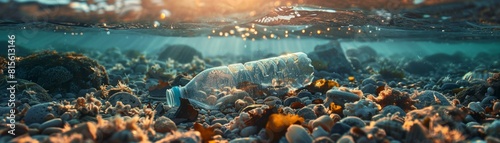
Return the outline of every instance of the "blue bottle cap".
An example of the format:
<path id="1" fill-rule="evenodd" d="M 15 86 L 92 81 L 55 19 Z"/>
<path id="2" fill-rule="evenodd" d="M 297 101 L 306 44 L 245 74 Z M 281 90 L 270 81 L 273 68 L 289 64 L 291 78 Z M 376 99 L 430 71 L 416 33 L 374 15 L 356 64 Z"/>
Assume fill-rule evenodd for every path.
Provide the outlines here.
<path id="1" fill-rule="evenodd" d="M 180 106 L 180 98 L 182 97 L 181 93 L 182 95 L 180 87 L 176 86 L 174 87 L 170 88 L 172 89 L 167 89 L 166 92 L 166 100 L 167 100 L 166 102 L 167 106 L 172 107 L 176 106 Z"/>

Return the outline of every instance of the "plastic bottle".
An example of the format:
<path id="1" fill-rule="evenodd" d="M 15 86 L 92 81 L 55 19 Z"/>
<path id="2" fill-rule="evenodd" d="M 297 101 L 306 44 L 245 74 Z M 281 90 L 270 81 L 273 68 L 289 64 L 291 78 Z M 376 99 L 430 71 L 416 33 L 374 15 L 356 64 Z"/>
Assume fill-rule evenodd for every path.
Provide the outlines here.
<path id="1" fill-rule="evenodd" d="M 206 69 L 197 75 L 188 83 L 182 87 L 177 86 L 167 90 L 166 92 L 167 106 L 180 106 L 180 98 L 187 98 L 192 105 L 207 109 L 215 109 L 215 103 L 211 103 L 207 101 L 207 96 L 213 93 L 214 89 L 221 89 L 225 87 L 235 87 L 238 83 L 247 81 L 265 86 L 268 86 L 272 84 L 273 80 L 288 81 L 288 84 L 295 88 L 301 87 L 310 83 L 313 77 L 314 68 L 313 67 L 310 60 L 305 53 L 299 52 L 255 61 L 247 62 L 243 64 L 240 63 Z M 201 91 L 207 94 L 200 94 Z"/>

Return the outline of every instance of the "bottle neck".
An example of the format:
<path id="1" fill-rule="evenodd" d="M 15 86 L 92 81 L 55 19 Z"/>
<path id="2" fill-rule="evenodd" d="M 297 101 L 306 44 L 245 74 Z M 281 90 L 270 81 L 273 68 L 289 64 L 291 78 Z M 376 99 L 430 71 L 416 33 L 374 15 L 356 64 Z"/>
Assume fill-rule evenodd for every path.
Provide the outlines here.
<path id="1" fill-rule="evenodd" d="M 180 106 L 180 99 L 183 97 L 184 91 L 185 90 L 184 87 L 176 86 L 169 89 L 167 89 L 166 92 L 166 97 L 167 101 L 166 102 L 167 106 L 171 107 Z"/>

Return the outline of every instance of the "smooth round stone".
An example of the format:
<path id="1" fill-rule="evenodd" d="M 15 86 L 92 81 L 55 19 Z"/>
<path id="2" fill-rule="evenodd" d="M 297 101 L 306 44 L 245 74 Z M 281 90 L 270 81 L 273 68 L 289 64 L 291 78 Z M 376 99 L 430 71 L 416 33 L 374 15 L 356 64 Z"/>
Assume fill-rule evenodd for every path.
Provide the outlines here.
<path id="1" fill-rule="evenodd" d="M 109 102 L 114 106 L 116 106 L 117 101 L 121 101 L 124 105 L 131 105 L 132 108 L 136 107 L 140 107 L 141 106 L 141 102 L 138 97 L 135 96 L 127 92 L 119 92 L 114 94 L 110 97 Z"/>
<path id="2" fill-rule="evenodd" d="M 406 116 L 406 112 L 398 106 L 392 105 L 387 105 L 389 106 L 385 106 L 382 110 L 382 114 L 385 116 L 389 114 L 393 115 L 398 112 L 400 113 L 398 114 L 402 117 Z"/>
<path id="3" fill-rule="evenodd" d="M 210 123 L 214 124 L 219 123 L 223 125 L 229 122 L 228 121 L 228 120 L 224 118 L 219 118 L 214 120 Z"/>
<path id="4" fill-rule="evenodd" d="M 264 99 L 264 103 L 269 106 L 283 105 L 282 104 L 283 102 L 278 97 L 274 96 L 269 96 Z"/>
<path id="5" fill-rule="evenodd" d="M 81 122 L 77 119 L 73 119 L 71 120 L 70 121 L 69 119 L 68 124 L 73 125 L 79 124 Z"/>
<path id="6" fill-rule="evenodd" d="M 40 131 L 44 131 L 46 128 L 51 127 L 63 127 L 63 122 L 60 118 L 56 118 L 45 122 L 41 124 L 38 128 Z"/>
<path id="7" fill-rule="evenodd" d="M 345 123 L 339 122 L 337 122 L 331 129 L 330 133 L 333 134 L 338 134 L 342 135 L 350 130 L 351 126 Z"/>
<path id="8" fill-rule="evenodd" d="M 431 105 L 435 105 L 450 106 L 451 104 L 449 100 L 442 94 L 439 92 L 434 91 L 430 90 L 425 90 L 427 91 L 420 92 L 420 94 L 416 96 L 417 97 L 413 99 L 417 99 L 421 102 L 416 103 L 415 106 L 417 109 L 421 109 Z M 435 99 L 437 99 L 436 98 L 440 100 L 440 103 L 437 103 Z"/>
<path id="9" fill-rule="evenodd" d="M 350 117 L 346 117 L 340 120 L 339 122 L 345 123 L 346 124 L 352 127 L 355 126 L 360 127 L 358 128 L 362 128 L 366 126 L 366 124 L 361 118 L 353 116 L 348 116 Z"/>
<path id="10" fill-rule="evenodd" d="M 308 91 L 302 91 L 298 93 L 297 97 L 300 98 L 307 97 L 311 97 L 312 95 L 312 93 Z"/>
<path id="11" fill-rule="evenodd" d="M 291 125 L 290 128 L 289 126 L 285 135 L 286 138 L 289 143 L 312 143 L 313 141 L 312 137 L 309 134 L 306 129 L 299 125 Z"/>
<path id="12" fill-rule="evenodd" d="M 329 136 L 329 133 L 326 131 L 321 127 L 316 127 L 315 129 L 314 127 L 312 134 L 313 138 L 316 138 L 324 136 Z"/>
<path id="13" fill-rule="evenodd" d="M 45 129 L 42 131 L 43 136 L 44 135 L 50 135 L 56 133 L 61 133 L 63 132 L 62 128 L 58 127 L 49 127 Z"/>
<path id="14" fill-rule="evenodd" d="M 1 127 L 0 133 L 3 133 L 0 136 L 7 135 L 12 136 L 10 130 L 11 132 L 11 127 L 15 127 L 13 133 L 15 134 L 14 137 L 16 137 L 20 136 L 24 134 L 28 134 L 29 132 L 29 128 L 25 124 L 19 123 L 17 122 L 16 124 L 15 122 L 13 126 L 11 126 L 11 124 L 4 123 L 0 123 L 0 129 Z"/>
<path id="15" fill-rule="evenodd" d="M 301 108 L 301 109 L 297 111 L 297 114 L 301 117 L 302 117 L 307 120 L 308 119 L 316 119 L 317 117 L 313 110 L 309 108 L 305 107 Z"/>
<path id="16" fill-rule="evenodd" d="M 31 128 L 35 128 L 38 129 L 41 124 L 39 123 L 34 123 L 32 124 L 31 124 L 27 127 Z"/>
<path id="17" fill-rule="evenodd" d="M 367 93 L 376 94 L 376 90 L 378 87 L 376 85 L 372 84 L 367 84 L 363 86 L 362 87 L 361 89 L 363 93 Z"/>
<path id="18" fill-rule="evenodd" d="M 315 138 L 313 141 L 313 143 L 335 143 L 330 137 L 324 136 L 320 136 L 322 137 Z"/>
<path id="19" fill-rule="evenodd" d="M 256 126 L 250 126 L 243 128 L 240 132 L 240 136 L 244 137 L 248 137 L 248 136 L 256 134 L 258 131 Z"/>
<path id="20" fill-rule="evenodd" d="M 162 133 L 168 133 L 166 132 L 176 131 L 177 129 L 177 127 L 173 121 L 168 118 L 164 116 L 163 116 L 159 118 L 155 121 L 154 126 L 155 131 Z"/>
<path id="21" fill-rule="evenodd" d="M 38 129 L 34 128 L 30 128 L 29 130 L 28 128 L 28 132 L 30 136 L 36 135 L 40 134 L 40 131 Z"/>
<path id="22" fill-rule="evenodd" d="M 371 78 L 367 78 L 362 81 L 362 85 L 373 84 L 371 85 L 376 85 L 376 81 L 373 79 Z"/>
<path id="23" fill-rule="evenodd" d="M 35 123 L 42 123 L 45 121 L 45 117 L 50 114 L 56 114 L 56 109 L 57 107 L 52 103 L 49 102 L 45 103 L 37 104 L 31 107 L 27 112 L 24 117 L 25 124 L 29 125 Z M 49 108 L 52 108 L 52 110 L 49 110 Z"/>
<path id="24" fill-rule="evenodd" d="M 497 99 L 495 96 L 487 96 L 481 101 L 481 105 L 484 109 L 485 108 L 489 106 L 491 106 L 494 104 L 491 102 Z"/>
<path id="25" fill-rule="evenodd" d="M 324 103 L 325 107 L 329 107 L 331 102 L 333 102 L 336 104 L 334 105 L 339 105 L 343 107 L 345 103 L 347 103 L 354 102 L 360 100 L 360 97 L 357 95 L 353 93 L 343 91 L 335 90 L 337 89 L 332 89 L 327 91 L 326 96 L 327 96 Z"/>

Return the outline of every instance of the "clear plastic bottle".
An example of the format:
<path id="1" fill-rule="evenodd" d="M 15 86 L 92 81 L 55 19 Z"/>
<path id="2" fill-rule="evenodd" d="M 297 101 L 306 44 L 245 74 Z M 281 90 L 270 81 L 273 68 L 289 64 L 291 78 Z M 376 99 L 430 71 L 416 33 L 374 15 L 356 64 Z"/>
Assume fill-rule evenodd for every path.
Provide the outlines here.
<path id="1" fill-rule="evenodd" d="M 214 89 L 222 89 L 225 87 L 235 87 L 241 82 L 245 82 L 245 81 L 266 86 L 271 85 L 275 81 L 287 81 L 290 86 L 296 88 L 301 87 L 310 83 L 313 77 L 314 68 L 313 67 L 310 60 L 305 53 L 298 52 L 260 60 L 256 61 L 247 62 L 243 64 L 240 63 L 206 69 L 197 75 L 188 83 L 182 87 L 177 86 L 167 90 L 166 92 L 167 106 L 180 106 L 180 98 L 187 98 L 193 105 L 207 109 L 215 109 L 215 103 L 207 102 L 207 95 L 213 94 Z M 202 92 L 207 94 L 198 94 Z"/>

